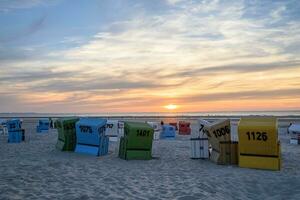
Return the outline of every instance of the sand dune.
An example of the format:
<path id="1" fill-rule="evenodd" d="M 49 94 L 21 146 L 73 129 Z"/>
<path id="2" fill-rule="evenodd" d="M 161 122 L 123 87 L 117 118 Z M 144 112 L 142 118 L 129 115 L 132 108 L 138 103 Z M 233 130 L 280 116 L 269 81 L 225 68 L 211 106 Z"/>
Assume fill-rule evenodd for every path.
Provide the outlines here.
<path id="1" fill-rule="evenodd" d="M 111 142 L 109 156 L 97 157 L 66 152 L 61 152 L 55 149 L 57 134 L 56 129 L 45 135 L 35 133 L 35 120 L 25 120 L 24 125 L 27 135 L 27 141 L 20 144 L 8 144 L 6 137 L 0 136 L 0 199 L 154 199 L 234 199 L 300 199 L 300 146 L 289 145 L 285 127 L 280 130 L 280 136 L 282 144 L 283 168 L 280 172 L 240 168 L 236 166 L 220 166 L 206 160 L 189 160 L 189 136 L 179 136 L 174 140 L 162 140 L 154 142 L 153 154 L 155 159 L 148 161 L 127 161 L 118 159 L 116 149 L 117 142 Z"/>

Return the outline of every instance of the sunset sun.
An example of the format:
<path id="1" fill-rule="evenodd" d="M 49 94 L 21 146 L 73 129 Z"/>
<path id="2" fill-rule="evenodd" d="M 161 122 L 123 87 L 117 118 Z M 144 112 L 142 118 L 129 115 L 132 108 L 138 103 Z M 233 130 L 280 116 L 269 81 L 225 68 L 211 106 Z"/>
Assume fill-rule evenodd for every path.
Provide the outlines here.
<path id="1" fill-rule="evenodd" d="M 170 104 L 165 106 L 164 107 L 169 110 L 174 110 L 178 108 L 178 106 L 173 104 Z"/>

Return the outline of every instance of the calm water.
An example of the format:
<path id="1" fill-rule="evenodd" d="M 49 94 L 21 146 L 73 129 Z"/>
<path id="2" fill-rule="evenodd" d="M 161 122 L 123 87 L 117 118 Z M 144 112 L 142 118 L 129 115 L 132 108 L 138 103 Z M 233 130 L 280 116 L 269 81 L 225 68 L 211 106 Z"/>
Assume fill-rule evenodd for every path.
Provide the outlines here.
<path id="1" fill-rule="evenodd" d="M 174 117 L 187 116 L 185 117 L 202 116 L 246 116 L 250 115 L 269 116 L 280 116 L 285 117 L 289 116 L 293 117 L 300 116 L 300 111 L 250 111 L 252 112 L 246 111 L 240 111 L 238 112 L 179 112 L 172 112 L 168 113 L 166 112 L 160 113 L 156 112 L 148 113 L 143 112 L 137 113 L 0 113 L 0 117 L 43 117 L 50 116 L 54 117 L 67 116 L 96 116 L 117 117 L 121 117 L 125 116 L 132 117 L 148 117 L 146 116 L 152 117 L 167 116 Z"/>

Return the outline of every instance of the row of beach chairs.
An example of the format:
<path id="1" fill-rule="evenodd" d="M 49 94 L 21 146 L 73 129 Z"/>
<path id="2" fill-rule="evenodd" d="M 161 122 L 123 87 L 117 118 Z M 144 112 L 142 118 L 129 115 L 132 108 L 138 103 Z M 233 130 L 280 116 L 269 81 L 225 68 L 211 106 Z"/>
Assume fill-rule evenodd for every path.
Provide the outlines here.
<path id="1" fill-rule="evenodd" d="M 217 164 L 228 165 L 237 165 L 243 167 L 263 169 L 280 170 L 281 166 L 281 146 L 278 138 L 277 121 L 276 117 L 242 117 L 238 124 L 238 141 L 233 141 L 231 135 L 230 119 L 227 119 L 210 122 L 200 119 L 198 121 L 198 136 L 191 138 L 191 158 L 195 159 L 199 158 L 211 160 Z M 61 118 L 54 123 L 58 131 L 58 136 L 56 148 L 62 151 L 71 151 L 99 156 L 108 155 L 109 143 L 110 138 L 115 138 L 115 141 L 119 141 L 119 147 L 118 154 L 120 158 L 128 160 L 135 159 L 139 159 L 148 160 L 152 158 L 152 143 L 154 139 L 163 139 L 174 138 L 176 134 L 176 124 L 160 125 L 154 122 L 145 123 L 141 122 L 122 122 L 97 118 Z M 8 142 L 13 143 L 18 143 L 24 140 L 25 132 L 22 128 L 22 121 L 18 119 L 7 120 L 6 125 L 8 132 Z M 41 119 L 37 127 L 37 132 L 41 132 L 49 129 L 49 120 Z M 154 134 L 159 132 L 158 136 Z M 186 123 L 189 127 L 189 123 Z"/>

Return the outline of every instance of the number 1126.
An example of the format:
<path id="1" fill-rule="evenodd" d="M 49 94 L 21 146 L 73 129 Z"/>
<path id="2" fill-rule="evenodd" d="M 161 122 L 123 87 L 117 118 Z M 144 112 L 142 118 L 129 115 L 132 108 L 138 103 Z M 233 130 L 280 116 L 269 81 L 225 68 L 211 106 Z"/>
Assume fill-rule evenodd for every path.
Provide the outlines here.
<path id="1" fill-rule="evenodd" d="M 247 132 L 248 140 L 254 140 L 263 141 L 267 141 L 268 139 L 267 133 L 265 132 Z"/>

